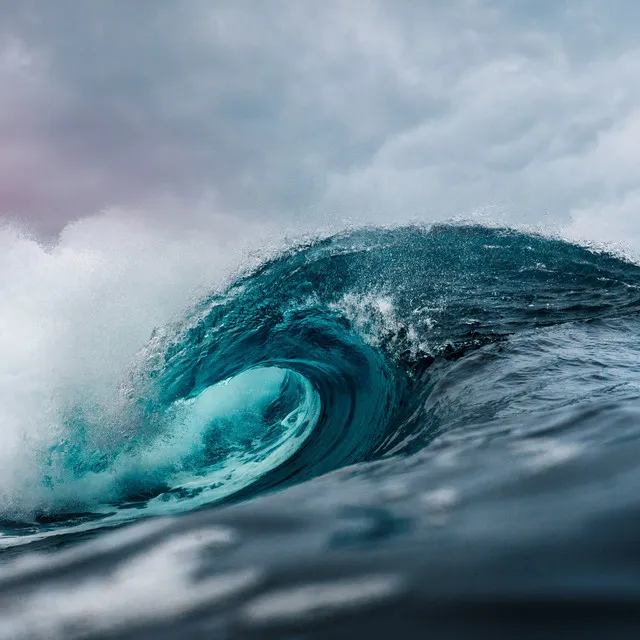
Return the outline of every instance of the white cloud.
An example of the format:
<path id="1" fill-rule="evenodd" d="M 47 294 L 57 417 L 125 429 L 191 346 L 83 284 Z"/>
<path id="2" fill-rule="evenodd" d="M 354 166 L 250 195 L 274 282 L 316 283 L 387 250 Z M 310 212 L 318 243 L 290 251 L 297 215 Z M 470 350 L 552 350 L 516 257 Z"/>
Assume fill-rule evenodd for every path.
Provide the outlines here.
<path id="1" fill-rule="evenodd" d="M 98 0 L 84 2 L 29 0 L 0 10 L 0 146 L 0 207 L 52 230 L 71 219 L 112 207 L 143 209 L 151 218 L 172 218 L 157 202 L 183 202 L 183 225 L 204 213 L 190 214 L 192 203 L 215 193 L 215 207 L 237 216 L 313 227 L 332 219 L 381 221 L 444 217 L 481 210 L 499 210 L 511 222 L 534 222 L 545 219 L 582 228 L 591 223 L 593 235 L 631 227 L 639 152 L 634 144 L 640 111 L 638 21 L 640 10 L 631 0 L 547 2 L 456 0 L 451 3 L 369 0 L 315 2 L 298 0 L 191 2 Z"/>

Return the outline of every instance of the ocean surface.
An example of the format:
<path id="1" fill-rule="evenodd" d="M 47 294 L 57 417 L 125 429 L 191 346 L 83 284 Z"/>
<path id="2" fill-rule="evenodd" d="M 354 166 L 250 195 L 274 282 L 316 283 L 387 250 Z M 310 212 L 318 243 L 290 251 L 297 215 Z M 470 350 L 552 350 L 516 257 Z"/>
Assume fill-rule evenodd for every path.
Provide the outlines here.
<path id="1" fill-rule="evenodd" d="M 180 317 L 158 327 L 99 392 L 83 377 L 64 370 L 37 400 L 21 393 L 33 384 L 19 363 L 0 370 L 0 463 L 0 638 L 530 638 L 640 638 L 640 266 L 623 257 L 543 235 L 471 225 L 437 225 L 429 227 L 366 228 L 292 246 L 257 266 L 247 267 L 227 286 L 186 307 Z M 86 325 L 100 321 L 87 313 Z"/>

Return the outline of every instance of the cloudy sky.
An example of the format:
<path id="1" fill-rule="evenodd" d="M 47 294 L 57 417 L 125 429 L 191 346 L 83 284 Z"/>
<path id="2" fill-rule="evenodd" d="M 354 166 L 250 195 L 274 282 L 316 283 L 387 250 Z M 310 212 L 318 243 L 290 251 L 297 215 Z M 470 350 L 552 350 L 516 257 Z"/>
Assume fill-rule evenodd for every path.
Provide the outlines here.
<path id="1" fill-rule="evenodd" d="M 311 227 L 327 223 L 432 220 L 477 213 L 508 222 L 564 226 L 573 234 L 597 240 L 625 241 L 640 248 L 640 2 L 623 0 L 253 0 L 0 0 L 0 213 L 46 234 L 55 234 L 70 221 L 115 209 L 161 223 L 198 224 L 215 210 L 238 219 Z"/>

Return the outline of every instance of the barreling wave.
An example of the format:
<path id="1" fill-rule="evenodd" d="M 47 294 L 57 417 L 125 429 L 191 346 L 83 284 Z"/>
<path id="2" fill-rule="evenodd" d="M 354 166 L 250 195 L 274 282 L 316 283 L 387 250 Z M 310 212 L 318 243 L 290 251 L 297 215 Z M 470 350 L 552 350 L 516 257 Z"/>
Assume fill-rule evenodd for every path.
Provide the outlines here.
<path id="1" fill-rule="evenodd" d="M 0 504 L 5 540 L 119 523 L 144 516 L 177 513 L 223 502 L 242 500 L 352 464 L 416 453 L 453 425 L 474 420 L 474 415 L 456 416 L 455 400 L 443 394 L 439 383 L 453 363 L 487 345 L 499 344 L 510 336 L 553 325 L 619 318 L 640 312 L 640 267 L 613 255 L 542 236 L 476 226 L 439 225 L 428 228 L 364 229 L 296 246 L 238 279 L 222 293 L 203 299 L 179 321 L 156 331 L 123 378 L 117 399 L 108 412 L 77 399 L 66 407 L 62 431 L 53 446 L 33 451 L 39 479 L 37 509 L 26 519 L 10 504 Z"/>

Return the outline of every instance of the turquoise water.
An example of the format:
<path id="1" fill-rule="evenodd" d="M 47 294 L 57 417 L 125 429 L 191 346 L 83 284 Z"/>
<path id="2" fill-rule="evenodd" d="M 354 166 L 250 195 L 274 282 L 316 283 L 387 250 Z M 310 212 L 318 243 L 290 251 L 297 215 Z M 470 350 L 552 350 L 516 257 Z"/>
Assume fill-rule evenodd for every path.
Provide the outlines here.
<path id="1" fill-rule="evenodd" d="M 104 550 L 115 527 L 125 538 L 130 525 L 169 527 L 184 542 L 191 533 L 214 526 L 241 532 L 242 555 L 225 555 L 219 567 L 206 563 L 207 543 L 196 543 L 189 553 L 204 553 L 201 568 L 210 579 L 222 570 L 247 577 L 247 589 L 202 615 L 202 585 L 171 565 L 168 578 L 191 596 L 175 610 L 241 636 L 295 628 L 301 637 L 323 637 L 318 616 L 304 614 L 304 602 L 315 601 L 331 620 L 344 614 L 334 600 L 356 602 L 362 592 L 368 614 L 349 613 L 352 634 L 388 631 L 403 610 L 423 632 L 440 610 L 434 603 L 446 593 L 449 603 L 483 597 L 504 607 L 506 593 L 584 604 L 609 596 L 631 602 L 640 594 L 630 538 L 635 540 L 640 422 L 640 266 L 620 257 L 556 239 L 499 228 L 441 225 L 427 228 L 363 229 L 293 247 L 237 279 L 224 291 L 202 299 L 173 324 L 158 328 L 121 376 L 116 399 L 106 412 L 77 396 L 67 405 L 55 439 L 34 451 L 35 482 L 24 489 L 24 503 L 3 505 L 0 542 L 8 558 L 21 560 L 38 549 L 53 558 L 79 539 L 92 538 L 91 562 L 113 562 Z M 37 603 L 36 585 L 52 589 L 59 577 L 44 562 L 42 583 L 14 569 L 11 575 Z M 152 559 L 165 534 L 147 533 L 139 552 Z M 387 627 L 371 627 L 370 607 Z M 136 626 L 126 621 L 116 634 L 134 633 Z M 301 619 L 294 625 L 286 612 L 297 607 Z M 101 618 L 94 633 L 107 633 L 110 625 Z M 425 575 L 428 570 L 439 577 L 440 591 Z M 81 582 L 84 573 L 59 562 Z M 72 603 L 79 595 L 55 586 Z M 112 612 L 117 620 L 125 604 L 115 603 Z M 151 630 L 157 622 L 152 614 L 143 624 Z M 176 602 L 176 591 L 156 594 Z M 448 565 L 457 577 L 442 578 Z M 1 602 L 12 602 L 8 586 Z M 626 532 L 618 541 L 611 531 Z"/>

